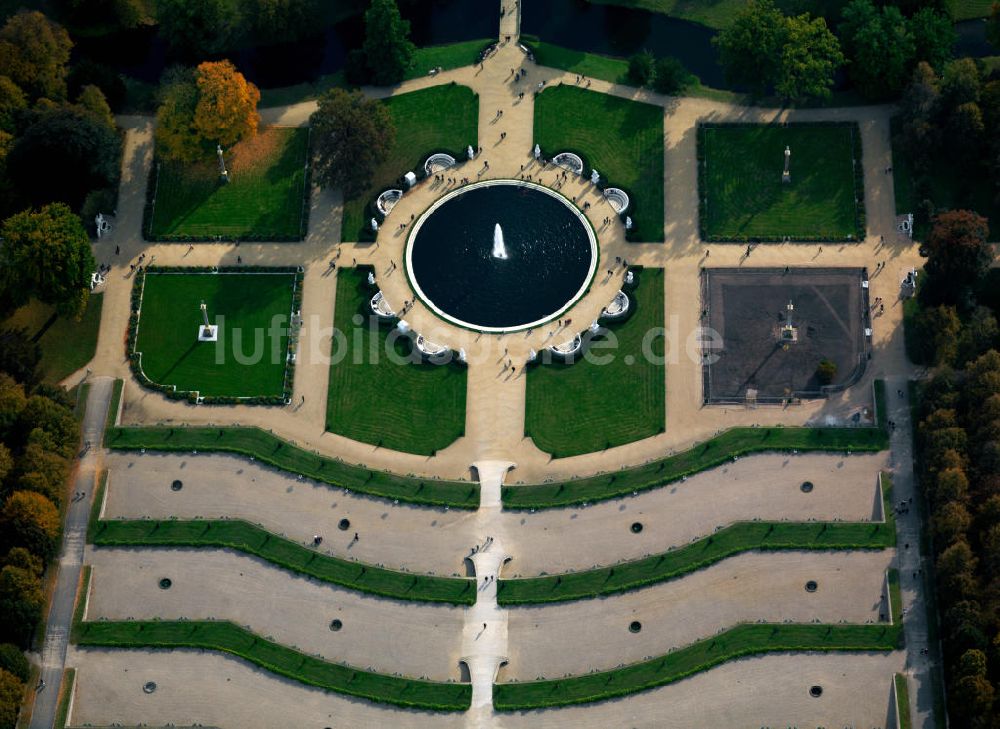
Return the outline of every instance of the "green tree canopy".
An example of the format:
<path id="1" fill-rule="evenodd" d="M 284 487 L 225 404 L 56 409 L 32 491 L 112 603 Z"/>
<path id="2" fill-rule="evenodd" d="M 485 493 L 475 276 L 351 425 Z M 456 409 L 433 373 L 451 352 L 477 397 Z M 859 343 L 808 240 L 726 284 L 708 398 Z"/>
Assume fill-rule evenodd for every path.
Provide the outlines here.
<path id="1" fill-rule="evenodd" d="M 412 64 L 415 47 L 409 38 L 410 23 L 402 18 L 395 0 L 373 0 L 365 15 L 365 38 L 363 47 L 368 68 L 371 74 L 373 82 L 378 85 L 392 85 L 401 82 Z"/>
<path id="2" fill-rule="evenodd" d="M 952 57 L 952 49 L 957 37 L 952 20 L 949 16 L 930 7 L 926 7 L 920 10 L 909 19 L 909 24 L 915 46 L 915 60 L 926 62 L 939 71 Z"/>
<path id="3" fill-rule="evenodd" d="M 0 668 L 0 729 L 13 729 L 16 725 L 24 690 L 24 684 L 18 677 L 4 668 Z"/>
<path id="4" fill-rule="evenodd" d="M 391 116 L 383 103 L 367 99 L 361 92 L 350 92 L 340 89 L 332 89 L 319 98 L 317 111 L 310 118 L 315 159 L 314 171 L 318 181 L 322 186 L 342 188 L 346 197 L 352 197 L 364 191 L 370 183 L 375 170 L 387 154 L 395 139 L 395 130 Z"/>
<path id="5" fill-rule="evenodd" d="M 89 191 L 94 189 L 116 187 L 119 179 L 122 142 L 115 129 L 88 111 L 70 107 L 42 113 L 15 142 L 7 158 L 7 173 L 24 199 L 36 206 L 56 201 L 63 202 L 78 210 Z"/>
<path id="6" fill-rule="evenodd" d="M 156 6 L 160 32 L 173 51 L 189 59 L 196 59 L 229 49 L 240 23 L 239 10 L 240 4 L 222 0 L 157 0 Z"/>
<path id="7" fill-rule="evenodd" d="M 3 289 L 16 292 L 23 300 L 32 295 L 44 302 L 54 305 L 64 314 L 77 315 L 83 312 L 89 292 L 89 278 L 96 267 L 87 235 L 79 218 L 65 204 L 55 203 L 34 211 L 28 210 L 8 218 L 2 225 L 3 244 L 0 249 L 0 285 Z"/>
<path id="8" fill-rule="evenodd" d="M 762 94 L 777 79 L 782 51 L 787 40 L 788 26 L 785 17 L 774 4 L 773 0 L 750 0 L 729 26 L 721 31 L 713 41 L 719 50 L 720 62 L 724 67 L 727 79 L 732 84 L 748 87 L 758 94 Z"/>
<path id="9" fill-rule="evenodd" d="M 0 31 L 0 67 L 6 75 L 33 99 L 43 97 L 55 100 L 65 99 L 66 93 L 66 76 L 72 43 L 66 30 L 37 11 L 21 11 L 9 19 Z"/>
<path id="10" fill-rule="evenodd" d="M 646 86 L 653 80 L 655 72 L 655 58 L 649 51 L 641 51 L 631 56 L 628 61 L 628 70 L 627 75 L 629 82 L 637 86 Z"/>
<path id="11" fill-rule="evenodd" d="M 784 99 L 798 101 L 811 97 L 825 99 L 830 97 L 834 73 L 845 62 L 839 43 L 822 18 L 810 18 L 809 13 L 787 19 L 787 36 L 782 52 L 780 65 L 774 84 L 776 92 Z"/>
<path id="12" fill-rule="evenodd" d="M 967 299 L 969 291 L 987 271 L 993 256 L 992 248 L 988 243 L 988 227 L 986 219 L 974 212 L 965 210 L 944 212 L 936 217 L 932 228 L 921 248 L 921 253 L 928 258 L 925 267 L 928 277 L 928 283 L 921 292 L 927 291 L 927 296 L 941 303 L 964 303 Z"/>
<path id="13" fill-rule="evenodd" d="M 748 87 L 757 95 L 772 87 L 785 100 L 800 101 L 810 97 L 829 98 L 835 71 L 844 61 L 837 38 L 831 33 L 823 18 L 812 18 L 808 13 L 793 17 L 786 17 L 771 0 L 751 0 L 740 12 L 730 26 L 719 33 L 714 42 L 720 50 L 720 60 L 731 83 Z"/>
<path id="14" fill-rule="evenodd" d="M 908 23 L 897 7 L 889 4 L 877 9 L 871 0 L 853 0 L 843 10 L 843 20 L 839 27 L 840 35 L 846 54 L 850 60 L 848 68 L 852 81 L 861 93 L 870 98 L 888 98 L 896 95 L 901 91 L 909 77 L 916 49 L 914 39 Z"/>
<path id="15" fill-rule="evenodd" d="M 665 94 L 675 94 L 680 92 L 689 84 L 690 76 L 687 70 L 678 59 L 671 56 L 665 56 L 656 61 L 653 87 L 657 92 Z"/>

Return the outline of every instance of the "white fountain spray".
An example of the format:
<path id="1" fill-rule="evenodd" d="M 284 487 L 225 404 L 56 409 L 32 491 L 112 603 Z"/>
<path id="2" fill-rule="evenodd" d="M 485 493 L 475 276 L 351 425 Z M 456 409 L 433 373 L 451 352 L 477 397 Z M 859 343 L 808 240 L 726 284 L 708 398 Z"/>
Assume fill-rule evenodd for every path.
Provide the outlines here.
<path id="1" fill-rule="evenodd" d="M 506 260 L 508 256 L 504 241 L 502 230 L 499 224 L 495 224 L 492 254 L 492 256 L 497 259 Z"/>

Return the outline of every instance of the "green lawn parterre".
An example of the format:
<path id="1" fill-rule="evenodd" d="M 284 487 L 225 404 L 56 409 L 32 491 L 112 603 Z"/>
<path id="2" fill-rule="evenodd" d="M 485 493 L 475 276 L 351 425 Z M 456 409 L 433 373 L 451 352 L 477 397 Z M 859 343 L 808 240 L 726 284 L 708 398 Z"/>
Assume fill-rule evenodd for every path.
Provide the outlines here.
<path id="1" fill-rule="evenodd" d="M 563 151 L 572 151 L 580 155 L 589 169 L 597 168 L 605 185 L 626 189 L 633 203 L 628 212 L 634 223 L 629 239 L 640 241 L 662 241 L 664 237 L 664 151 L 663 108 L 595 92 L 569 85 L 557 85 L 543 90 L 535 99 L 534 140 L 548 157 Z"/>
<path id="2" fill-rule="evenodd" d="M 597 451 L 631 442 L 663 432 L 665 425 L 665 368 L 662 362 L 665 342 L 661 335 L 649 343 L 651 353 L 661 361 L 655 362 L 643 355 L 643 341 L 650 331 L 661 331 L 664 326 L 664 278 L 662 269 L 645 269 L 636 273 L 640 283 L 632 294 L 632 311 L 628 319 L 620 324 L 607 323 L 610 333 L 603 345 L 618 345 L 599 348 L 597 342 L 589 357 L 569 364 L 556 362 L 534 366 L 528 370 L 526 392 L 525 434 L 533 439 L 536 446 L 558 458 Z M 609 355 L 614 358 L 606 364 L 599 361 Z"/>
<path id="3" fill-rule="evenodd" d="M 470 88 L 452 83 L 390 97 L 383 101 L 390 113 L 396 130 L 395 140 L 385 159 L 376 169 L 371 184 L 366 191 L 356 197 L 344 201 L 342 232 L 343 241 L 371 240 L 374 236 L 369 226 L 370 208 L 381 191 L 394 184 L 409 170 L 423 176 L 423 162 L 432 152 L 447 151 L 460 160 L 464 159 L 467 146 L 478 147 L 478 97 Z"/>
<path id="4" fill-rule="evenodd" d="M 480 487 L 478 483 L 438 480 L 399 475 L 351 464 L 306 450 L 279 438 L 269 432 L 253 427 L 172 427 L 162 426 L 130 427 L 112 426 L 105 435 L 105 447 L 114 450 L 136 451 L 141 449 L 171 452 L 226 452 L 247 457 L 262 465 L 302 475 L 321 483 L 363 494 L 407 503 L 474 510 L 479 506 Z"/>
<path id="5" fill-rule="evenodd" d="M 141 296 L 134 351 L 141 354 L 141 371 L 153 384 L 168 388 L 174 386 L 178 393 L 197 392 L 202 396 L 220 398 L 283 398 L 287 388 L 286 376 L 289 326 L 299 275 L 291 272 L 172 272 L 149 269 L 136 283 Z M 218 342 L 199 342 L 197 338 L 202 319 L 199 307 L 203 300 L 206 304 L 209 321 L 221 325 Z"/>
<path id="6" fill-rule="evenodd" d="M 662 656 L 620 668 L 583 675 L 552 679 L 494 684 L 494 708 L 500 711 L 515 711 L 595 702 L 626 695 L 672 683 L 735 659 L 775 652 L 836 651 L 892 651 L 901 645 L 903 633 L 901 625 L 876 624 L 870 625 L 766 624 L 742 624 Z"/>
<path id="7" fill-rule="evenodd" d="M 384 324 L 380 325 L 370 310 L 368 302 L 375 291 L 366 281 L 371 268 L 338 269 L 334 325 L 345 337 L 334 337 L 331 343 L 333 350 L 327 396 L 326 430 L 352 439 L 404 452 L 431 455 L 464 434 L 467 384 L 467 367 L 456 360 L 442 365 L 412 360 L 412 341 Z M 354 318 L 361 315 L 360 325 Z"/>
<path id="8" fill-rule="evenodd" d="M 218 165 L 214 155 L 197 163 L 184 163 L 164 160 L 158 161 L 152 173 L 144 229 L 148 239 L 180 241 L 207 240 L 220 236 L 228 240 L 301 240 L 305 237 L 308 181 L 307 167 L 309 132 L 306 128 L 269 127 L 261 130 L 255 138 L 242 141 L 226 153 L 230 182 L 226 184 L 219 182 Z"/>
<path id="9" fill-rule="evenodd" d="M 376 702 L 432 711 L 466 711 L 471 704 L 471 685 L 466 683 L 449 683 L 386 675 L 330 662 L 277 643 L 227 621 L 113 621 L 83 622 L 75 626 L 75 640 L 78 645 L 123 648 L 192 648 L 224 652 L 241 658 L 267 671 L 311 686 Z"/>
<path id="10" fill-rule="evenodd" d="M 407 573 L 325 555 L 245 521 L 225 519 L 169 520 L 99 520 L 92 527 L 88 539 L 97 546 L 124 547 L 188 547 L 232 549 L 257 557 L 281 568 L 349 589 L 393 599 L 471 605 L 476 599 L 475 582 L 469 579 Z"/>
<path id="11" fill-rule="evenodd" d="M 863 240 L 865 233 L 864 199 L 860 135 L 855 123 L 794 123 L 785 125 L 738 124 L 701 124 L 698 128 L 700 222 L 702 238 L 707 241 L 781 240 L 786 236 L 796 241 Z M 791 183 L 782 183 L 785 146 L 791 149 L 790 165 Z"/>
<path id="12" fill-rule="evenodd" d="M 894 546 L 896 541 L 891 482 L 882 480 L 883 522 L 780 522 L 758 521 L 734 523 L 692 543 L 641 559 L 577 572 L 501 580 L 498 584 L 498 603 L 507 606 L 559 602 L 600 597 L 628 591 L 679 578 L 740 553 L 752 551 L 829 550 L 880 550 Z M 895 580 L 895 592 L 892 596 L 894 622 L 900 622 L 898 594 L 898 576 L 893 569 L 890 573 L 890 591 Z"/>

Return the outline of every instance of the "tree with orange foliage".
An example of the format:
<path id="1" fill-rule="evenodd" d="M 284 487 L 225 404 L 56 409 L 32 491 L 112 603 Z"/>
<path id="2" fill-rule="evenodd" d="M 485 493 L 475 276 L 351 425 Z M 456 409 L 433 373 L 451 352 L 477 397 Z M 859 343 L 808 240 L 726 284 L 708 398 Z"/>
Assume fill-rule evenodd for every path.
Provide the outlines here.
<path id="1" fill-rule="evenodd" d="M 47 559 L 55 554 L 61 526 L 59 512 L 53 503 L 42 494 L 29 491 L 14 491 L 6 500 L 0 513 L 0 527 L 5 547 L 24 546 L 32 553 Z"/>
<path id="2" fill-rule="evenodd" d="M 229 147 L 242 139 L 255 136 L 260 119 L 257 109 L 260 98 L 260 91 L 241 74 L 229 60 L 216 62 L 204 62 L 197 67 L 196 80 L 198 99 L 195 109 L 193 123 L 195 131 L 202 139 Z"/>

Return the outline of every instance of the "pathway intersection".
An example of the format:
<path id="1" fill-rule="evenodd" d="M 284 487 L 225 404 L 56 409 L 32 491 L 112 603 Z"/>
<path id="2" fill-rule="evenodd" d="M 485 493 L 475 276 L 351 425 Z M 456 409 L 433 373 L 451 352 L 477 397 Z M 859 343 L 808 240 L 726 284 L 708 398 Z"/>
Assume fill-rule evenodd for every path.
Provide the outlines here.
<path id="1" fill-rule="evenodd" d="M 364 89 L 375 99 L 454 82 L 471 87 L 479 97 L 479 154 L 455 171 L 474 180 L 531 177 L 545 184 L 556 185 L 558 170 L 533 160 L 534 90 L 559 84 L 583 84 L 592 90 L 663 107 L 665 243 L 627 243 L 621 223 L 602 224 L 611 209 L 588 179 L 572 179 L 559 190 L 582 206 L 599 234 L 603 261 L 617 257 L 666 271 L 662 298 L 669 328 L 681 343 L 700 326 L 700 270 L 710 257 L 712 266 L 785 267 L 847 266 L 885 269 L 871 280 L 871 294 L 893 303 L 874 324 L 872 361 L 862 381 L 840 394 L 786 408 L 703 407 L 701 363 L 679 351 L 666 367 L 666 432 L 606 451 L 554 460 L 524 436 L 525 378 L 522 370 L 530 352 L 573 336 L 549 324 L 525 333 L 485 336 L 446 325 L 418 301 L 406 320 L 430 339 L 469 352 L 466 434 L 431 458 L 391 451 L 325 432 L 328 367 L 324 357 L 335 308 L 336 272 L 329 273 L 330 259 L 374 266 L 379 286 L 391 304 L 414 298 L 400 266 L 406 235 L 396 235 L 394 222 L 410 220 L 446 190 L 444 183 L 422 180 L 393 210 L 375 245 L 341 240 L 342 198 L 335 192 L 312 190 L 309 234 L 302 243 L 206 243 L 193 246 L 144 242 L 141 233 L 145 188 L 152 162 L 152 118 L 119 117 L 127 136 L 116 227 L 96 245 L 97 261 L 113 265 L 107 279 L 97 355 L 87 367 L 97 376 L 125 379 L 122 424 L 235 424 L 259 426 L 308 449 L 376 469 L 441 478 L 479 479 L 481 508 L 461 520 L 462 534 L 474 534 L 465 552 L 445 561 L 475 577 L 478 592 L 475 605 L 464 610 L 460 654 L 472 685 L 472 709 L 462 719 L 450 715 L 437 726 L 497 727 L 544 726 L 607 726 L 631 718 L 637 725 L 682 726 L 680 717 L 662 718 L 663 706 L 689 706 L 695 691 L 717 691 L 730 680 L 750 710 L 760 709 L 766 689 L 789 704 L 792 716 L 809 716 L 810 706 L 792 693 L 798 673 L 811 670 L 842 679 L 866 712 L 885 699 L 872 685 L 887 686 L 892 671 L 906 670 L 917 689 L 910 692 L 915 727 L 931 727 L 929 665 L 916 650 L 926 644 L 921 584 L 908 576 L 919 568 L 916 551 L 900 551 L 908 652 L 858 657 L 843 655 L 774 656 L 731 663 L 683 683 L 596 706 L 525 714 L 494 714 L 492 693 L 498 670 L 511 656 L 507 610 L 497 605 L 497 580 L 519 572 L 519 562 L 558 571 L 560 559 L 546 560 L 553 539 L 529 539 L 500 505 L 500 484 L 571 478 L 648 462 L 737 425 L 841 424 L 870 403 L 871 381 L 886 378 L 891 393 L 915 374 L 904 353 L 897 282 L 921 261 L 916 245 L 896 231 L 892 185 L 888 106 L 796 110 L 754 108 L 697 98 L 675 98 L 535 65 L 519 45 L 520 2 L 502 0 L 498 47 L 482 64 L 408 81 L 389 89 Z M 302 265 L 305 270 L 302 338 L 291 407 L 283 408 L 189 406 L 143 390 L 132 380 L 124 350 L 132 282 L 130 268 L 144 254 L 144 264 L 185 265 L 248 265 Z M 854 244 L 765 244 L 746 259 L 741 245 L 705 244 L 699 238 L 695 127 L 704 121 L 857 121 L 862 135 L 867 237 Z M 155 659 L 164 674 L 202 676 L 190 695 L 199 715 L 171 713 L 169 705 L 157 702 L 154 716 L 127 701 L 130 720 L 222 722 L 206 691 L 218 691 L 233 703 L 264 691 L 278 705 L 321 711 L 332 706 L 359 726 L 382 725 L 433 726 L 431 718 L 316 694 L 279 684 L 299 700 L 281 698 L 260 672 L 225 658 L 203 655 L 187 664 L 181 652 Z M 142 666 L 143 653 L 119 655 L 71 648 L 68 665 L 82 665 L 91 687 L 81 696 L 81 716 L 117 720 L 100 714 L 102 698 L 117 695 L 108 675 Z M 890 415 L 897 423 L 891 456 L 898 498 L 914 492 L 907 403 L 891 402 Z M 594 320 L 620 287 L 623 271 L 601 275 L 573 311 L 578 324 Z M 262 110 L 264 124 L 306 126 L 315 102 Z M 736 705 L 714 709 L 706 724 L 732 725 Z M 916 543 L 918 526 L 913 517 L 900 519 L 900 538 Z M 498 377 L 496 364 L 506 353 L 517 366 L 517 376 Z M 521 524 L 545 524 L 577 509 L 521 518 Z M 871 487 L 865 486 L 846 511 L 863 511 Z M 665 495 L 645 495 L 653 509 L 671 510 Z M 883 464 L 874 459 L 862 467 L 870 484 Z M 616 501 L 584 515 L 593 517 L 619 507 Z M 795 465 L 814 470 L 824 456 Z M 108 504 L 128 504 L 112 490 Z M 85 378 L 83 370 L 66 380 L 70 386 Z M 242 712 L 245 721 L 262 720 Z"/>

